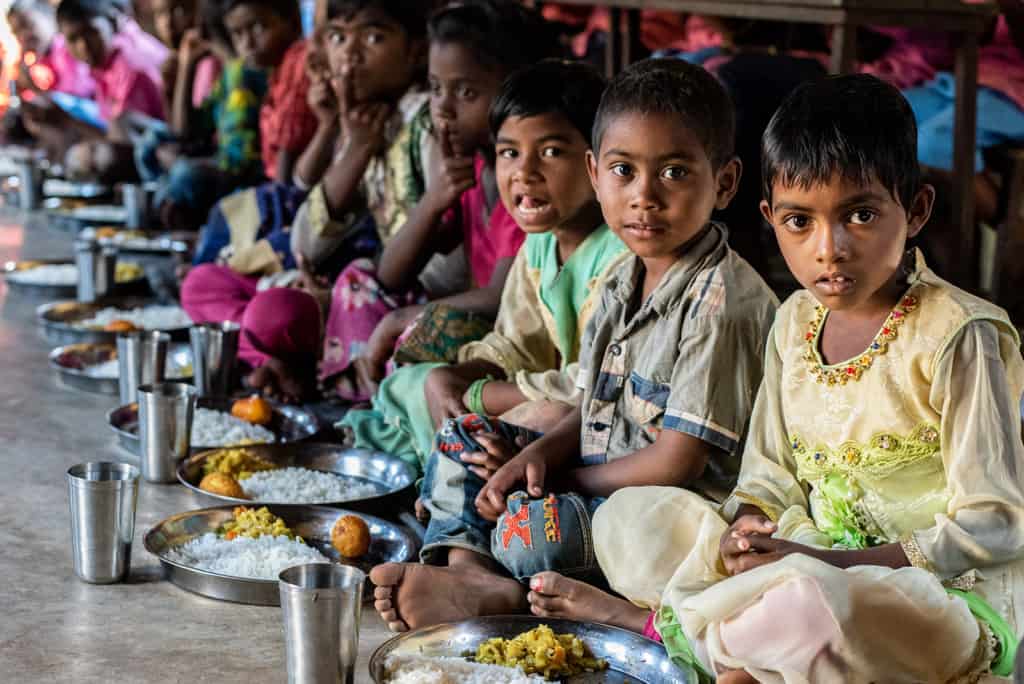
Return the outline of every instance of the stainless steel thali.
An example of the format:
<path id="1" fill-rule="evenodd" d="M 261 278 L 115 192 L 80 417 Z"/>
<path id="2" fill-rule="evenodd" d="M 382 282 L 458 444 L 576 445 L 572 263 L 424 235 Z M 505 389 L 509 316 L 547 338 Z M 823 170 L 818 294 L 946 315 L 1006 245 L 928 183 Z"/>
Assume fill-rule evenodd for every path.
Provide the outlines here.
<path id="1" fill-rule="evenodd" d="M 531 616 L 496 616 L 473 619 L 457 623 L 444 624 L 405 633 L 390 640 L 379 647 L 371 657 L 369 667 L 374 683 L 383 684 L 387 675 L 385 662 L 390 655 L 419 655 L 429 657 L 460 657 L 475 651 L 482 642 L 495 637 L 510 638 L 543 624 L 549 626 L 557 634 L 572 634 L 580 638 L 596 656 L 609 662 L 609 670 L 599 673 L 586 673 L 564 680 L 570 684 L 611 683 L 688 684 L 697 682 L 690 674 L 676 667 L 671 661 L 662 645 L 631 632 L 606 625 L 554 619 L 544 619 Z"/>
<path id="2" fill-rule="evenodd" d="M 116 345 L 105 344 L 82 343 L 55 348 L 49 355 L 50 366 L 55 370 L 63 384 L 82 391 L 114 395 L 119 395 L 119 381 L 117 377 L 98 377 L 87 373 L 85 369 L 117 358 Z M 167 379 L 186 382 L 191 381 L 193 373 L 193 360 L 191 348 L 188 344 L 176 343 L 169 346 L 167 361 L 167 370 L 172 372 Z"/>
<path id="3" fill-rule="evenodd" d="M 49 178 L 42 183 L 42 193 L 44 197 L 49 197 L 91 200 L 111 195 L 113 190 L 108 186 L 97 183 L 71 181 L 58 178 Z"/>
<path id="4" fill-rule="evenodd" d="M 375 565 L 386 562 L 408 562 L 416 556 L 417 545 L 413 536 L 399 525 L 370 515 L 320 506 L 269 505 L 270 512 L 282 518 L 295 533 L 334 562 L 358 567 L 368 573 Z M 208 532 L 213 532 L 232 517 L 233 506 L 222 506 L 181 513 L 167 518 L 148 531 L 144 538 L 144 547 L 161 561 L 171 582 L 185 589 L 211 598 L 256 605 L 279 605 L 278 580 L 249 579 L 218 574 L 177 563 L 167 558 L 168 551 Z M 371 535 L 371 545 L 366 555 L 356 560 L 342 559 L 330 543 L 331 530 L 338 517 L 346 514 L 359 516 L 368 524 Z"/>
<path id="5" fill-rule="evenodd" d="M 13 275 L 42 266 L 69 266 L 74 264 L 67 260 L 24 260 L 6 262 L 3 266 L 2 271 L 7 286 L 12 290 L 45 297 L 56 298 L 75 297 L 77 290 L 77 282 L 69 284 L 41 284 L 19 281 Z M 144 274 L 126 281 L 118 281 L 115 286 L 115 292 L 127 295 L 144 293 L 147 289 L 147 280 Z"/>
<path id="6" fill-rule="evenodd" d="M 413 486 L 416 476 L 412 468 L 399 459 L 384 453 L 346 447 L 334 444 L 302 442 L 289 444 L 255 445 L 242 447 L 257 457 L 281 467 L 299 467 L 336 474 L 355 480 L 362 484 L 372 484 L 377 491 L 371 496 L 328 502 L 317 502 L 320 506 L 356 506 L 398 493 Z M 205 502 L 211 499 L 241 504 L 262 505 L 267 502 L 235 498 L 212 493 L 198 488 L 203 476 L 203 467 L 207 459 L 221 450 L 216 449 L 198 453 L 183 461 L 177 469 L 178 480 L 195 493 L 199 500 Z"/>
<path id="7" fill-rule="evenodd" d="M 80 343 L 115 343 L 117 333 L 100 330 L 76 327 L 74 323 L 90 318 L 104 308 L 113 307 L 124 309 L 133 309 L 155 304 L 151 300 L 135 297 L 109 297 L 100 302 L 87 304 L 74 301 L 61 301 L 43 305 L 36 309 L 37 321 L 41 327 L 47 340 L 54 345 L 66 345 Z M 189 327 L 166 329 L 174 341 L 188 341 Z"/>
<path id="8" fill-rule="evenodd" d="M 109 244 L 115 246 L 120 254 L 154 255 L 167 254 L 187 254 L 190 249 L 188 240 L 178 234 L 149 231 L 122 229 L 118 227 L 107 227 L 115 229 L 112 234 L 99 232 L 101 227 L 86 227 L 79 233 L 79 237 L 85 239 L 96 239 L 102 244 Z"/>
<path id="9" fill-rule="evenodd" d="M 318 433 L 320 428 L 319 421 L 313 413 L 300 407 L 277 404 L 273 404 L 273 420 L 267 427 L 277 436 L 278 443 L 286 444 L 309 439 Z M 107 423 L 116 434 L 120 446 L 137 456 L 140 450 L 138 430 L 138 406 L 134 403 L 113 409 L 107 415 Z M 199 407 L 226 412 L 230 412 L 233 401 L 229 399 L 211 398 L 201 398 L 196 402 Z M 203 451 L 220 448 L 212 445 L 193 445 L 191 450 L 193 454 Z"/>

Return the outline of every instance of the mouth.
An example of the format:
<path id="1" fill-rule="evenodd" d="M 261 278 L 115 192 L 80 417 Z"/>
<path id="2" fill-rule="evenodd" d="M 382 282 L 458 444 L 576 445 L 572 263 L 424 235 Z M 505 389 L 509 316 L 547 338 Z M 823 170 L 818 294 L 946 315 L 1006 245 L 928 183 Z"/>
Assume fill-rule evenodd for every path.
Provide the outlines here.
<path id="1" fill-rule="evenodd" d="M 626 233 L 638 239 L 651 239 L 659 237 L 666 232 L 666 228 L 660 225 L 643 222 L 632 222 L 624 224 L 623 228 Z"/>
<path id="2" fill-rule="evenodd" d="M 515 196 L 515 210 L 517 215 L 521 217 L 527 222 L 541 221 L 549 218 L 554 212 L 554 208 L 548 199 L 532 195 L 520 194 Z"/>
<path id="3" fill-rule="evenodd" d="M 838 272 L 820 275 L 815 281 L 815 287 L 824 294 L 831 296 L 838 296 L 849 294 L 854 288 L 856 283 L 856 279 L 846 274 Z"/>

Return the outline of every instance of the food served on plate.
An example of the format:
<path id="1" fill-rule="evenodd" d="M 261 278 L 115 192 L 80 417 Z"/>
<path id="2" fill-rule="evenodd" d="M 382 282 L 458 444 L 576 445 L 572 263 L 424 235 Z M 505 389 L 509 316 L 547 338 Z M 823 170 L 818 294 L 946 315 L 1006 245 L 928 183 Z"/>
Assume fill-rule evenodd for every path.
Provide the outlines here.
<path id="1" fill-rule="evenodd" d="M 96 312 L 92 317 L 73 322 L 74 326 L 81 329 L 102 329 L 115 322 L 122 322 L 129 323 L 137 329 L 148 330 L 169 330 L 190 327 L 193 323 L 184 310 L 178 306 L 166 306 L 154 305 L 132 309 L 105 308 Z"/>
<path id="2" fill-rule="evenodd" d="M 106 324 L 103 329 L 107 332 L 123 333 L 140 331 L 140 328 L 130 321 L 121 319 L 116 319 Z"/>
<path id="3" fill-rule="evenodd" d="M 389 684 L 540 684 L 547 681 L 536 675 L 526 675 L 522 670 L 515 668 L 475 663 L 453 657 L 430 657 L 418 655 L 405 655 L 393 654 L 385 660 L 386 680 Z"/>
<path id="4" fill-rule="evenodd" d="M 586 672 L 604 671 L 608 666 L 607 662 L 595 657 L 583 641 L 571 634 L 556 635 L 548 625 L 542 625 L 509 639 L 493 638 L 486 641 L 478 647 L 475 660 L 479 663 L 521 668 L 526 674 L 541 674 L 548 680 L 569 677 Z"/>
<path id="5" fill-rule="evenodd" d="M 49 264 L 28 262 L 21 265 L 15 270 L 8 272 L 7 279 L 12 282 L 24 285 L 67 287 L 74 287 L 78 281 L 78 267 L 73 264 Z M 115 269 L 115 282 L 120 283 L 128 283 L 140 279 L 144 273 L 142 268 L 137 264 L 129 262 L 118 262 Z"/>
<path id="6" fill-rule="evenodd" d="M 267 508 L 253 509 L 240 506 L 234 509 L 232 518 L 214 532 L 205 533 L 167 552 L 164 557 L 168 561 L 219 574 L 256 579 L 276 580 L 281 571 L 295 565 L 314 562 L 331 562 L 326 557 L 295 534 L 282 519 L 272 514 Z"/>
<path id="7" fill-rule="evenodd" d="M 361 557 L 366 554 L 370 547 L 371 537 L 369 527 L 363 519 L 354 515 L 344 515 L 339 517 L 332 529 L 331 536 L 332 545 L 343 557 L 352 559 Z"/>
<path id="8" fill-rule="evenodd" d="M 225 474 L 237 480 L 245 496 L 239 497 L 270 503 L 302 503 L 307 504 L 340 502 L 371 497 L 380 493 L 377 485 L 354 478 L 334 473 L 300 467 L 281 467 L 258 457 L 249 450 L 242 448 L 220 449 L 207 456 L 203 465 L 203 476 L 216 472 Z M 200 483 L 200 488 L 210 491 Z"/>
<path id="9" fill-rule="evenodd" d="M 248 398 L 236 400 L 233 404 L 231 410 L 231 414 L 235 417 L 256 425 L 267 425 L 273 420 L 273 410 L 271 404 L 256 394 Z"/>
<path id="10" fill-rule="evenodd" d="M 213 472 L 204 476 L 199 485 L 199 489 L 223 496 L 243 499 L 248 498 L 243 489 L 237 480 L 229 474 L 218 472 Z"/>
<path id="11" fill-rule="evenodd" d="M 221 411 L 197 407 L 194 414 L 191 436 L 191 444 L 199 446 L 210 447 L 235 446 L 249 444 L 273 443 L 277 440 L 275 434 L 264 427 L 247 422 Z"/>
<path id="12" fill-rule="evenodd" d="M 116 352 L 113 352 L 111 359 L 91 365 L 84 365 L 80 363 L 69 362 L 62 357 L 58 358 L 58 362 L 67 367 L 76 368 L 83 371 L 89 377 L 100 379 L 115 379 L 119 378 L 120 369 Z M 191 364 L 178 365 L 169 357 L 165 364 L 165 377 L 171 379 L 181 379 L 193 376 L 193 368 Z"/>

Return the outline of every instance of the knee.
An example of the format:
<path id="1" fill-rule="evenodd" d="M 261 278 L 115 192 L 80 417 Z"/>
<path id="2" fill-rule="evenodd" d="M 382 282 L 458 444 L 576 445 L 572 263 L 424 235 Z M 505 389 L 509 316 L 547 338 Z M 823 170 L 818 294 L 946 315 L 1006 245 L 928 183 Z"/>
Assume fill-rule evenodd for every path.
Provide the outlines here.
<path id="1" fill-rule="evenodd" d="M 318 325 L 320 320 L 320 309 L 315 298 L 307 292 L 290 288 L 273 288 L 256 294 L 247 307 L 243 321 L 243 326 L 247 323 L 271 320 L 278 325 L 289 328 L 296 325 Z"/>
<path id="2" fill-rule="evenodd" d="M 196 302 L 209 299 L 211 292 L 217 290 L 225 280 L 223 271 L 223 267 L 208 263 L 199 265 L 191 269 L 182 282 L 180 288 L 180 297 L 183 308 L 187 310 Z"/>

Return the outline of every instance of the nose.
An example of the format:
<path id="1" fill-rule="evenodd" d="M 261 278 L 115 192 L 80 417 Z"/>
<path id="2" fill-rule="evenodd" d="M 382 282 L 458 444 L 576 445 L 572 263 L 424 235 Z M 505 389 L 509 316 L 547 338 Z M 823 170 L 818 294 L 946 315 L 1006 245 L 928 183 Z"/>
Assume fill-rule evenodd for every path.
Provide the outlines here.
<path id="1" fill-rule="evenodd" d="M 633 185 L 633 194 L 630 201 L 630 208 L 637 210 L 654 210 L 660 208 L 661 204 L 658 195 L 654 177 L 649 174 L 638 173 Z"/>
<path id="2" fill-rule="evenodd" d="M 816 246 L 816 258 L 819 263 L 828 264 L 846 261 L 849 257 L 850 235 L 842 223 L 832 224 L 826 224 L 819 234 Z"/>
<path id="3" fill-rule="evenodd" d="M 363 63 L 363 54 L 359 42 L 353 38 L 346 41 L 340 48 L 340 56 L 341 64 L 343 68 L 349 68 L 354 65 Z"/>
<path id="4" fill-rule="evenodd" d="M 255 45 L 255 39 L 253 33 L 250 31 L 242 31 L 238 37 L 238 52 L 244 55 L 250 54 L 254 51 Z"/>
<path id="5" fill-rule="evenodd" d="M 443 92 L 432 97 L 432 108 L 435 114 L 435 118 L 440 121 L 455 121 L 454 101 L 451 93 Z"/>
<path id="6" fill-rule="evenodd" d="M 519 155 L 513 162 L 513 179 L 527 184 L 538 179 L 540 175 L 540 160 L 536 154 L 528 153 Z"/>

